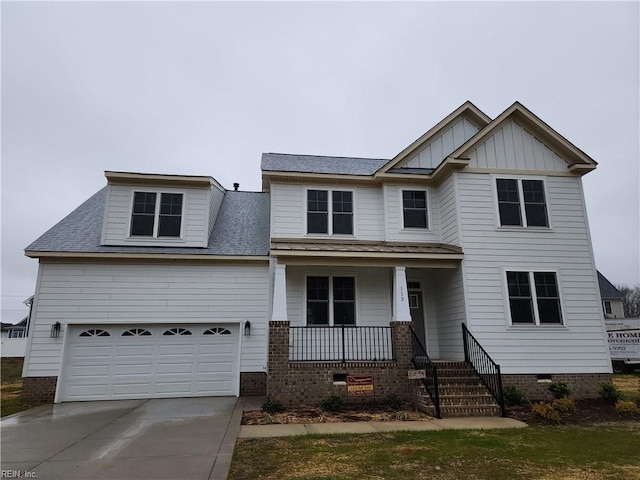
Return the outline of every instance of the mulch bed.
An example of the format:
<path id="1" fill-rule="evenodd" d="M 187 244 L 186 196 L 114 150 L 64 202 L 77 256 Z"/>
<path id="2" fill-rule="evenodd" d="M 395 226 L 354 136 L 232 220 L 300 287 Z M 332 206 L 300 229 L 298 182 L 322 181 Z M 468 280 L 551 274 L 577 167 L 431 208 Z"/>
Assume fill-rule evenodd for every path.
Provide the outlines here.
<path id="1" fill-rule="evenodd" d="M 242 425 L 296 424 L 311 423 L 348 422 L 373 421 L 406 421 L 427 420 L 433 418 L 423 413 L 409 409 L 398 411 L 394 411 L 386 405 L 347 405 L 342 412 L 325 412 L 320 407 L 308 406 L 292 407 L 281 413 L 269 414 L 260 410 L 243 412 Z M 636 422 L 640 421 L 640 416 L 622 416 L 617 413 L 614 406 L 606 403 L 600 399 L 575 400 L 577 413 L 564 415 L 559 424 L 566 425 L 578 425 L 625 421 Z M 550 424 L 548 421 L 533 414 L 530 405 L 507 407 L 507 416 L 522 421 L 528 424 Z"/>

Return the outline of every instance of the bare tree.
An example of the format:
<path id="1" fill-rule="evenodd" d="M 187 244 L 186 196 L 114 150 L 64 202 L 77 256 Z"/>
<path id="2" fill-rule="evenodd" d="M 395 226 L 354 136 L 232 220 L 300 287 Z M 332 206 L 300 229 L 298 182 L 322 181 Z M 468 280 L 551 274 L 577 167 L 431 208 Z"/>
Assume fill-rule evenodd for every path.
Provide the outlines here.
<path id="1" fill-rule="evenodd" d="M 632 318 L 636 318 L 640 317 L 640 285 L 633 287 L 629 287 L 625 285 L 622 285 L 617 287 L 623 296 L 622 300 L 625 317 Z"/>

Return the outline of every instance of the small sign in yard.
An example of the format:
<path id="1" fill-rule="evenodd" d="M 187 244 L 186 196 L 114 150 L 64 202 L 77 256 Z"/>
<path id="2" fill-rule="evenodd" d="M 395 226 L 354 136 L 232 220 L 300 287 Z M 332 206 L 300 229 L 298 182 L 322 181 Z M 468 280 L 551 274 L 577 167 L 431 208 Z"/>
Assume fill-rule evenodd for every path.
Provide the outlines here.
<path id="1" fill-rule="evenodd" d="M 348 396 L 370 396 L 374 394 L 373 379 L 373 375 L 361 375 L 357 376 L 353 375 L 347 375 L 347 392 Z"/>
<path id="2" fill-rule="evenodd" d="M 420 370 L 409 370 L 408 373 L 408 378 L 413 380 L 414 379 L 425 379 L 426 377 L 426 372 L 425 368 Z"/>

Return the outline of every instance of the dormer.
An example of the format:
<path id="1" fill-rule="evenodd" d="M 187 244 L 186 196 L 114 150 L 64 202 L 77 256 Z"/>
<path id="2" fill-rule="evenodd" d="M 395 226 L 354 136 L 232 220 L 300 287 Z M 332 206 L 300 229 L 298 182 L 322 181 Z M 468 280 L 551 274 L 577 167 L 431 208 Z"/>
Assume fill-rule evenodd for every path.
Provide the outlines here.
<path id="1" fill-rule="evenodd" d="M 201 176 L 163 175 L 106 171 L 105 175 L 108 181 L 104 219 L 101 241 L 101 245 L 120 246 L 207 247 L 212 229 L 226 190 L 212 177 Z"/>

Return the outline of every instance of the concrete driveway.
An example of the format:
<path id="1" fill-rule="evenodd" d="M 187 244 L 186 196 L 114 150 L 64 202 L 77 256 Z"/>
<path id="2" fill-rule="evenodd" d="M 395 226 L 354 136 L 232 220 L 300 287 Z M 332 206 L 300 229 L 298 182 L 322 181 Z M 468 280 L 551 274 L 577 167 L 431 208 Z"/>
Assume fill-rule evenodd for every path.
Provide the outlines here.
<path id="1" fill-rule="evenodd" d="M 193 480 L 226 479 L 241 419 L 244 400 L 233 397 L 196 398 L 78 402 L 37 407 L 0 421 L 1 451 L 2 477 L 52 479 L 106 479 Z"/>

